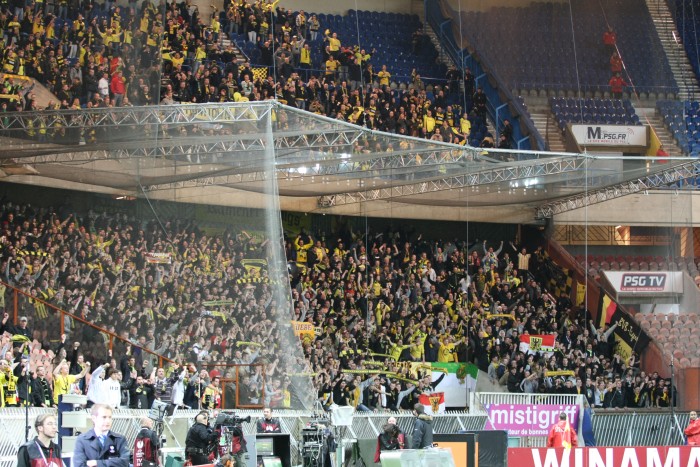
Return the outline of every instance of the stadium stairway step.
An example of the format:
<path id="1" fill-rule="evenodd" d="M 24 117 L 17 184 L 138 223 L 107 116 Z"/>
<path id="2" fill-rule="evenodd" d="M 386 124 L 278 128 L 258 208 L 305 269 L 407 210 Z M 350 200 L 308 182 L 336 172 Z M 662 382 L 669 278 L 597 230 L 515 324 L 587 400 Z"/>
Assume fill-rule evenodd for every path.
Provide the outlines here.
<path id="1" fill-rule="evenodd" d="M 550 151 L 561 152 L 565 152 L 565 145 L 562 133 L 559 129 L 558 125 L 550 110 L 548 102 L 539 98 L 524 97 L 524 101 L 530 112 L 531 118 L 537 130 L 548 145 Z"/>
<path id="2" fill-rule="evenodd" d="M 224 36 L 221 41 L 221 45 L 223 49 L 226 49 L 229 45 L 233 45 L 233 48 L 238 64 L 241 65 L 249 58 L 238 48 L 236 44 Z"/>
<path id="3" fill-rule="evenodd" d="M 647 124 L 653 127 L 666 152 L 667 152 L 672 156 L 678 156 L 683 155 L 682 149 L 677 145 L 672 133 L 668 130 L 664 124 L 662 115 L 659 115 L 656 107 L 639 107 L 633 103 L 636 112 L 642 124 Z"/>
<path id="4" fill-rule="evenodd" d="M 676 40 L 679 36 L 675 23 L 666 3 L 664 0 L 645 0 L 656 30 L 666 55 L 675 80 L 679 88 L 679 98 L 683 100 L 692 100 L 700 98 L 700 88 L 697 83 L 693 70 L 682 43 Z"/>
<path id="5" fill-rule="evenodd" d="M 452 61 L 448 54 L 446 53 L 439 40 L 438 37 L 432 27 L 428 24 L 424 24 L 424 33 L 428 36 L 430 40 L 433 44 L 438 52 L 438 61 L 448 67 L 452 65 L 456 65 Z"/>

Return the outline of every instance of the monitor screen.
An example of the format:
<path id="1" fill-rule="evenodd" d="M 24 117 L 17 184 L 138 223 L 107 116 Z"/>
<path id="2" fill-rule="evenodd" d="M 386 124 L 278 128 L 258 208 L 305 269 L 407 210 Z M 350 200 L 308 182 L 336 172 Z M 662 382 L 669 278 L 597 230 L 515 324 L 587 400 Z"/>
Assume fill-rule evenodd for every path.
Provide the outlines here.
<path id="1" fill-rule="evenodd" d="M 273 445 L 274 439 L 271 437 L 256 437 L 255 445 L 256 447 L 257 456 L 272 456 L 274 453 Z"/>
<path id="2" fill-rule="evenodd" d="M 280 458 L 278 457 L 265 457 L 261 460 L 263 460 L 263 466 L 266 467 L 282 467 L 282 463 Z"/>

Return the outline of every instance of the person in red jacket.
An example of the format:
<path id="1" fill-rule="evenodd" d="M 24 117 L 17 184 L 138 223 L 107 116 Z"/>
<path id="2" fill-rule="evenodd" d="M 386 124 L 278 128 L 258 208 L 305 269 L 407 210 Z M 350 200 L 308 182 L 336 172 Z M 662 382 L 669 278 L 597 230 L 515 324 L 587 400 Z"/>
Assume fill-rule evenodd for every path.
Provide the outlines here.
<path id="1" fill-rule="evenodd" d="M 562 412 L 559 417 L 559 421 L 551 428 L 548 438 L 547 447 L 561 447 L 570 449 L 577 446 L 577 434 L 569 422 L 566 413 Z"/>
<path id="2" fill-rule="evenodd" d="M 617 73 L 621 73 L 623 68 L 623 62 L 618 52 L 616 50 L 612 55 L 610 59 L 610 69 L 613 74 Z"/>
<path id="3" fill-rule="evenodd" d="M 697 414 L 694 410 L 690 414 L 690 418 L 689 423 L 684 432 L 687 438 L 687 444 L 693 446 L 700 445 L 700 419 L 698 419 Z"/>
<path id="4" fill-rule="evenodd" d="M 620 73 L 616 73 L 610 80 L 609 83 L 613 97 L 613 98 L 617 99 L 621 99 L 623 96 L 623 91 L 624 87 L 628 85 Z"/>
<path id="5" fill-rule="evenodd" d="M 609 28 L 603 33 L 603 44 L 606 50 L 610 55 L 616 48 L 616 34 L 611 25 L 607 27 Z"/>
<path id="6" fill-rule="evenodd" d="M 115 108 L 121 106 L 123 101 L 124 95 L 126 91 L 126 81 L 121 70 L 118 70 L 113 76 L 110 85 L 110 90 L 113 96 Z"/>

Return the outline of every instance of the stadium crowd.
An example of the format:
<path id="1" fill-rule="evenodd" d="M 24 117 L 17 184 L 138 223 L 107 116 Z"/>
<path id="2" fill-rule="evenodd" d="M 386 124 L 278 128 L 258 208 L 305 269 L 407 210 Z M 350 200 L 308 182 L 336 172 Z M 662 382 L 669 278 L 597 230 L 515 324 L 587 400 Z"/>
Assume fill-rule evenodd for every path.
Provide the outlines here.
<path id="1" fill-rule="evenodd" d="M 324 28 L 315 15 L 291 11 L 271 0 L 254 2 L 226 1 L 223 12 L 216 11 L 208 18 L 201 17 L 197 6 L 188 1 L 154 4 L 147 0 L 120 6 L 116 3 L 70 2 L 61 0 L 56 11 L 46 2 L 28 2 L 11 10 L 7 4 L 2 12 L 3 45 L 2 70 L 6 75 L 0 100 L 3 111 L 40 109 L 34 89 L 20 79 L 25 76 L 35 78 L 57 97 L 47 105 L 52 109 L 77 109 L 183 103 L 222 102 L 275 99 L 292 106 L 378 130 L 461 144 L 469 143 L 475 146 L 511 148 L 512 126 L 505 121 L 498 140 L 486 130 L 486 97 L 467 68 L 464 72 L 451 67 L 439 85 L 426 85 L 417 69 L 399 86 L 386 64 L 373 63 L 372 52 L 351 44 L 334 32 Z M 226 35 L 244 34 L 260 50 L 258 64 L 239 63 L 233 44 L 222 40 Z M 415 53 L 426 40 L 420 28 L 414 35 L 412 48 Z M 35 130 L 51 140 L 55 132 L 50 129 Z M 311 51 L 320 50 L 320 59 Z"/>
<path id="2" fill-rule="evenodd" d="M 612 329 L 598 329 L 571 302 L 558 267 L 539 247 L 531 253 L 514 243 L 494 245 L 485 241 L 445 241 L 393 231 L 359 234 L 350 230 L 337 231 L 332 241 L 303 232 L 285 240 L 289 279 L 270 277 L 261 265 L 272 243 L 245 231 L 206 235 L 190 221 L 142 222 L 122 214 L 76 213 L 65 208 L 37 207 L 4 200 L 0 214 L 2 281 L 26 293 L 17 297 L 21 317 L 15 322 L 11 319 L 14 297 L 3 284 L 3 344 L 0 377 L 3 405 L 16 405 L 28 400 L 37 406 L 52 405 L 66 392 L 84 392 L 92 402 L 104 402 L 114 406 L 149 407 L 155 398 L 185 407 L 246 406 L 292 407 L 298 400 L 299 381 L 312 378 L 322 405 L 352 405 L 361 410 L 406 409 L 412 407 L 421 393 L 440 386 L 422 366 L 431 362 L 475 362 L 492 381 L 511 392 L 584 393 L 593 407 L 665 407 L 670 403 L 669 389 L 662 377 L 641 373 L 637 355 L 625 362 L 614 352 Z M 556 334 L 556 349 L 551 353 L 526 353 L 519 347 L 521 335 Z M 276 304 L 270 288 L 290 281 L 293 310 Z M 290 318 L 315 330 L 296 338 L 288 324 Z M 303 354 L 284 349 L 301 337 Z M 111 338 L 83 321 L 110 331 Z M 56 308 L 72 313 L 62 321 Z"/>

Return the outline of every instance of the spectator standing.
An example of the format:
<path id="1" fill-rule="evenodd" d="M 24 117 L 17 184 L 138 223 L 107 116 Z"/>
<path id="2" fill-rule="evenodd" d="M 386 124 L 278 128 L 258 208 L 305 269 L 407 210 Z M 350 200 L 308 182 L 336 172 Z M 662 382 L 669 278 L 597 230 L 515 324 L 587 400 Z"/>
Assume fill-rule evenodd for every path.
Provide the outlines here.
<path id="1" fill-rule="evenodd" d="M 114 102 L 114 106 L 122 106 L 123 101 L 126 90 L 126 81 L 121 70 L 118 70 L 113 76 L 110 85 L 110 89 L 113 96 Z"/>
<path id="2" fill-rule="evenodd" d="M 90 367 L 90 362 L 86 362 L 80 374 L 69 374 L 69 364 L 64 360 L 54 369 L 53 376 L 54 374 L 53 380 L 54 386 L 53 390 L 54 398 L 54 403 L 56 404 L 60 403 L 61 397 L 62 395 L 71 393 L 71 386 L 82 379 L 87 373 Z"/>

